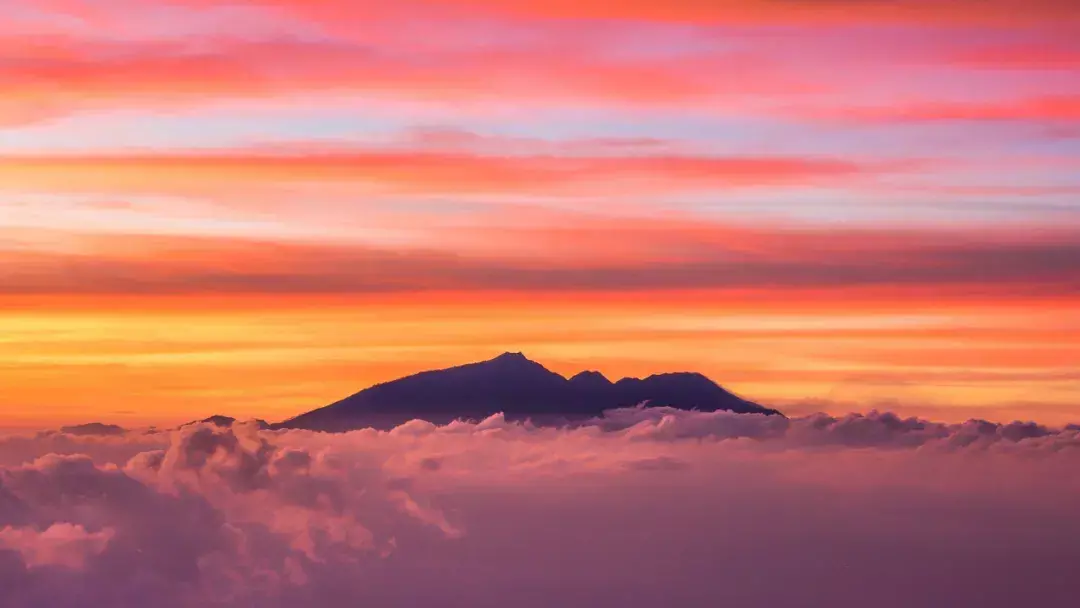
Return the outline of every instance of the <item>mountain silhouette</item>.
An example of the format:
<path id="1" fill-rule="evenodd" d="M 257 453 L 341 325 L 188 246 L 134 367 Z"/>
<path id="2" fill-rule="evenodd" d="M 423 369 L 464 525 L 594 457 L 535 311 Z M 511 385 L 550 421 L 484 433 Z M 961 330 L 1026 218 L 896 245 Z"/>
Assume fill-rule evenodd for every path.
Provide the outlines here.
<path id="1" fill-rule="evenodd" d="M 120 436 L 128 432 L 126 429 L 117 425 L 95 422 L 78 425 L 61 427 L 60 432 L 68 435 L 84 437 L 97 437 Z"/>
<path id="2" fill-rule="evenodd" d="M 517 353 L 506 353 L 491 360 L 421 373 L 371 387 L 333 404 L 307 413 L 278 424 L 273 427 L 336 432 L 368 427 L 389 429 L 416 418 L 443 425 L 458 419 L 479 420 L 501 411 L 510 420 L 530 419 L 537 424 L 560 424 L 598 417 L 606 410 L 640 405 L 709 411 L 725 410 L 734 412 L 779 415 L 778 411 L 769 409 L 734 395 L 699 373 L 674 373 L 655 375 L 644 379 L 626 378 L 613 383 L 598 372 L 584 372 L 568 379 Z"/>
<path id="3" fill-rule="evenodd" d="M 221 415 L 215 415 L 204 419 L 194 421 L 187 423 L 183 426 L 202 424 L 206 424 L 222 428 L 230 428 L 240 421 L 233 417 Z M 271 428 L 270 424 L 259 418 L 249 421 L 261 430 L 266 430 Z"/>

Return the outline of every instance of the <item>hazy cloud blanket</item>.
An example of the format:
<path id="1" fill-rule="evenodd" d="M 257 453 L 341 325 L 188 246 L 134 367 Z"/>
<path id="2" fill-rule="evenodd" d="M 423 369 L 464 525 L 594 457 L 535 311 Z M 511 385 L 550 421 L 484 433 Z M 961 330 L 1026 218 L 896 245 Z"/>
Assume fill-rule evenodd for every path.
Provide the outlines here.
<path id="1" fill-rule="evenodd" d="M 1080 430 L 1024 423 L 948 425 L 878 413 L 838 418 L 820 415 L 797 419 L 656 409 L 625 409 L 575 429 L 540 428 L 493 419 L 438 427 L 417 420 L 389 432 L 360 431 L 337 435 L 194 425 L 166 433 L 49 433 L 0 439 L 0 605 L 7 607 L 74 606 L 519 606 L 959 606 L 1070 605 L 1080 593 L 1080 474 Z"/>

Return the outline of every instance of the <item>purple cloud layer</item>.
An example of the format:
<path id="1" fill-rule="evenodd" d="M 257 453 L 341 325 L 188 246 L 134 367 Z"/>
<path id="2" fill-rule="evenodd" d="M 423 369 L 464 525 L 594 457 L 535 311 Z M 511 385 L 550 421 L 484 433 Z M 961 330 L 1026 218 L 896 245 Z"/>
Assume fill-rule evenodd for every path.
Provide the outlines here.
<path id="1" fill-rule="evenodd" d="M 389 432 L 362 431 L 338 435 L 192 425 L 173 432 L 92 435 L 57 432 L 0 439 L 0 605 L 13 608 L 36 606 L 508 606 L 852 606 L 1063 605 L 1080 591 L 1074 572 L 1080 561 L 1080 477 L 1080 429 L 980 422 L 949 425 L 879 413 L 838 418 L 821 415 L 789 420 L 751 415 L 628 409 L 575 429 L 540 428 L 493 419 L 438 427 L 417 420 Z"/>

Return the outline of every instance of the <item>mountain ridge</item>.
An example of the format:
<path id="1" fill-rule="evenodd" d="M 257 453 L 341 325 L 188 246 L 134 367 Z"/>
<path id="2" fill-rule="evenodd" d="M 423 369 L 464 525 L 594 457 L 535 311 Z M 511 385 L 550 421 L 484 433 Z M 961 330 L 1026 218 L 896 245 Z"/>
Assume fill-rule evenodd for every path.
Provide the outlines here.
<path id="1" fill-rule="evenodd" d="M 598 417 L 607 410 L 640 405 L 709 411 L 720 410 L 783 416 L 780 412 L 744 399 L 728 391 L 702 374 L 694 372 L 674 372 L 654 374 L 644 378 L 622 378 L 614 383 L 598 371 L 585 371 L 568 378 L 551 371 L 519 352 L 508 352 L 489 360 L 421 372 L 372 386 L 338 401 L 275 424 L 273 428 L 337 432 L 369 427 L 388 429 L 414 419 L 422 419 L 440 425 L 459 419 L 482 419 L 501 412 L 510 420 L 530 419 L 539 424 L 560 424 Z"/>

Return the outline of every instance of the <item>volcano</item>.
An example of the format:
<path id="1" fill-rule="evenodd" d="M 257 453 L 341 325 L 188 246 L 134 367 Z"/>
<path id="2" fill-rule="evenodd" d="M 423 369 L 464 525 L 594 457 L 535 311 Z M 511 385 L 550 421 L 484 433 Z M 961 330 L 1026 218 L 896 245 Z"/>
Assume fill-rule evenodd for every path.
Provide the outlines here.
<path id="1" fill-rule="evenodd" d="M 491 360 L 421 373 L 371 387 L 337 402 L 290 419 L 274 427 L 339 432 L 363 428 L 389 429 L 414 419 L 444 424 L 457 420 L 480 420 L 497 413 L 503 413 L 508 420 L 530 420 L 538 424 L 565 424 L 601 416 L 605 410 L 638 406 L 781 415 L 776 411 L 736 396 L 702 374 L 686 372 L 658 374 L 644 378 L 625 378 L 613 383 L 599 372 L 587 371 L 568 379 L 519 353 L 506 353 Z"/>

